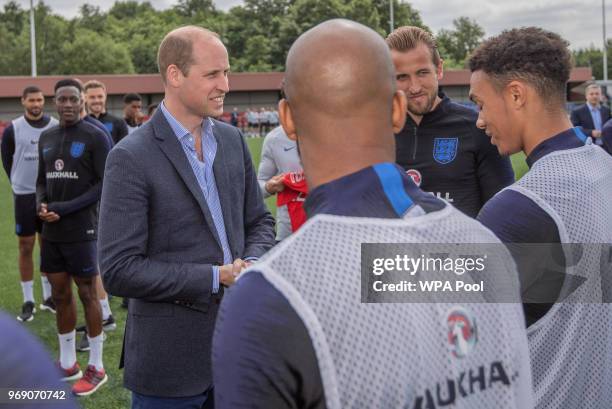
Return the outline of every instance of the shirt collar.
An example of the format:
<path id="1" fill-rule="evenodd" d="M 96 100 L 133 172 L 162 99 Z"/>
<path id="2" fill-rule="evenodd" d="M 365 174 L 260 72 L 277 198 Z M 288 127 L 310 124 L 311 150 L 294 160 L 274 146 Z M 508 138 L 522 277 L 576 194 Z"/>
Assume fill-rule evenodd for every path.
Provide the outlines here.
<path id="1" fill-rule="evenodd" d="M 318 186 L 309 193 L 303 206 L 309 219 L 319 214 L 355 217 L 395 218 L 401 217 L 416 203 L 426 212 L 439 210 L 445 206 L 443 202 L 434 196 L 419 189 L 401 167 L 393 163 L 383 163 L 367 167 L 356 172 Z"/>
<path id="2" fill-rule="evenodd" d="M 169 112 L 165 106 L 164 102 L 163 100 L 159 106 L 163 114 L 177 138 L 181 141 L 192 134 Z M 210 118 L 207 117 L 203 119 L 202 126 L 202 134 L 203 136 L 211 134 L 214 124 Z"/>
<path id="3" fill-rule="evenodd" d="M 585 143 L 587 138 L 579 128 L 570 128 L 542 142 L 534 148 L 526 159 L 528 167 L 531 168 L 535 162 L 546 155 L 555 151 L 577 148 L 583 146 Z"/>
<path id="4" fill-rule="evenodd" d="M 587 103 L 588 107 L 589 107 L 590 111 L 594 112 L 598 112 L 600 108 L 600 105 L 599 104 L 595 106 L 593 106 L 589 103 Z"/>

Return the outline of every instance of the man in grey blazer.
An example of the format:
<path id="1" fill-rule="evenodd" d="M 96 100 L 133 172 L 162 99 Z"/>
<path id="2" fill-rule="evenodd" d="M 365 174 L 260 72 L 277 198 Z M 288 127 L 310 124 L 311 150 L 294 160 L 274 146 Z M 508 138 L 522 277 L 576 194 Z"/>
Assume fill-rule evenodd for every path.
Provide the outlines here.
<path id="1" fill-rule="evenodd" d="M 123 350 L 124 384 L 132 393 L 132 408 L 199 408 L 211 404 L 212 381 L 210 352 L 213 329 L 224 286 L 229 286 L 249 261 L 259 258 L 274 244 L 274 220 L 265 207 L 247 147 L 239 130 L 212 118 L 222 114 L 224 96 L 229 90 L 227 77 L 229 66 L 227 51 L 216 34 L 199 27 L 189 26 L 170 31 L 162 41 L 158 53 L 158 62 L 165 89 L 165 98 L 151 120 L 117 144 L 108 157 L 101 204 L 99 250 L 104 284 L 111 294 L 130 298 Z"/>

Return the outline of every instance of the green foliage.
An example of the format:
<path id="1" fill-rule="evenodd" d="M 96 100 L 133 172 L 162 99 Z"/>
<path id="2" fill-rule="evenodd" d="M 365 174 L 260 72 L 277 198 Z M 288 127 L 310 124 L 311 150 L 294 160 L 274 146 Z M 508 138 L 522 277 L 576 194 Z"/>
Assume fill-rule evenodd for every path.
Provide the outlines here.
<path id="1" fill-rule="evenodd" d="M 447 66 L 459 65 L 463 68 L 464 63 L 467 58 L 478 46 L 482 41 L 485 34 L 484 30 L 476 21 L 466 17 L 459 17 L 453 21 L 454 30 L 442 29 L 438 32 L 436 37 L 439 49 L 442 56 L 445 60 Z"/>
<path id="2" fill-rule="evenodd" d="M 42 75 L 89 73 L 94 74 L 157 73 L 156 55 L 159 44 L 166 33 L 177 27 L 189 24 L 205 27 L 218 33 L 228 48 L 231 68 L 234 72 L 282 71 L 288 50 L 297 37 L 320 22 L 335 18 L 346 18 L 362 23 L 386 37 L 390 29 L 389 0 L 247 0 L 227 12 L 215 9 L 214 0 L 176 0 L 175 5 L 164 10 L 156 10 L 149 1 L 117 0 L 108 11 L 103 11 L 93 0 L 80 6 L 79 15 L 69 20 L 55 14 L 43 0 L 39 0 L 35 8 L 38 73 Z M 0 62 L 0 75 L 30 75 L 29 10 L 22 8 L 17 0 L 10 0 L 0 12 L 0 46 L 4 57 Z M 454 30 L 440 30 L 440 44 L 446 67 L 461 68 L 467 55 L 481 40 L 484 33 L 480 26 L 466 17 L 460 17 L 453 22 Z M 394 5 L 394 26 L 415 25 L 428 29 L 417 10 L 410 4 L 402 0 L 392 0 Z M 588 57 L 588 64 L 597 64 L 596 59 Z"/>
<path id="3" fill-rule="evenodd" d="M 61 62 L 57 69 L 58 74 L 95 74 L 101 72 L 112 74 L 129 74 L 134 73 L 134 67 L 128 51 L 124 46 L 116 43 L 110 38 L 85 29 L 77 30 L 75 41 L 66 43 L 62 46 L 59 53 L 64 56 Z"/>
<path id="4" fill-rule="evenodd" d="M 19 35 L 23 30 L 24 24 L 28 17 L 27 13 L 24 11 L 16 1 L 12 0 L 4 6 L 4 12 L 0 16 L 0 26 L 2 26 L 10 33 L 15 35 Z"/>
<path id="5" fill-rule="evenodd" d="M 592 45 L 589 47 L 576 50 L 573 54 L 576 66 L 583 66 L 592 68 L 593 77 L 598 80 L 603 79 L 603 50 Z M 607 54 L 608 78 L 612 80 L 612 39 L 607 39 Z"/>
<path id="6" fill-rule="evenodd" d="M 403 26 L 416 26 L 429 30 L 422 20 L 419 12 L 413 8 L 411 4 L 400 0 L 393 0 L 394 29 Z M 382 28 L 384 33 L 388 34 L 390 27 L 390 13 L 389 0 L 373 0 L 372 2 L 378 13 L 379 17 L 378 27 Z"/>

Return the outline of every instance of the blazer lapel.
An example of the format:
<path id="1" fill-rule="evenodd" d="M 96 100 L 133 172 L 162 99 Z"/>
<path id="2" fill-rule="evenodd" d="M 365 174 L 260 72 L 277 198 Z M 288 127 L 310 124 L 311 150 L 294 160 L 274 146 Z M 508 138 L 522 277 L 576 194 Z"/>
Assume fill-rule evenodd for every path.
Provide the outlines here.
<path id="1" fill-rule="evenodd" d="M 232 216 L 232 211 L 233 207 L 231 202 L 230 191 L 230 184 L 229 171 L 227 167 L 228 161 L 226 155 L 230 152 L 227 152 L 223 137 L 220 133 L 218 126 L 213 125 L 212 129 L 217 145 L 217 149 L 214 162 L 213 163 L 213 171 L 215 178 L 218 193 L 228 240 L 228 244 L 230 245 L 230 249 L 234 249 L 234 230 L 232 224 L 234 219 Z"/>
<path id="2" fill-rule="evenodd" d="M 206 221 L 216 241 L 221 249 L 220 240 L 209 209 L 197 180 L 180 143 L 164 116 L 162 110 L 157 110 L 152 119 L 155 138 L 164 154 L 172 164 L 191 193 L 197 201 L 200 207 Z"/>
<path id="3" fill-rule="evenodd" d="M 588 102 L 585 106 L 586 115 L 587 125 L 588 125 L 590 129 L 594 129 L 595 127 L 593 119 L 589 105 L 588 106 Z"/>

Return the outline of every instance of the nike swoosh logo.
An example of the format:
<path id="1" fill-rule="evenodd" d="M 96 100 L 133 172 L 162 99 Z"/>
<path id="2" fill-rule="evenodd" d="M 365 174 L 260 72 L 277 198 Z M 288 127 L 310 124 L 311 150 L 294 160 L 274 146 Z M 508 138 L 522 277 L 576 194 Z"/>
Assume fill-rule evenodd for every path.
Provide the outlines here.
<path id="1" fill-rule="evenodd" d="M 285 152 L 286 152 L 295 148 L 296 147 L 284 148 L 286 147 L 283 148 Z"/>

